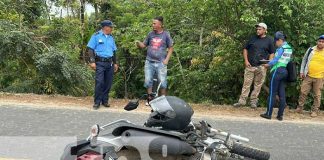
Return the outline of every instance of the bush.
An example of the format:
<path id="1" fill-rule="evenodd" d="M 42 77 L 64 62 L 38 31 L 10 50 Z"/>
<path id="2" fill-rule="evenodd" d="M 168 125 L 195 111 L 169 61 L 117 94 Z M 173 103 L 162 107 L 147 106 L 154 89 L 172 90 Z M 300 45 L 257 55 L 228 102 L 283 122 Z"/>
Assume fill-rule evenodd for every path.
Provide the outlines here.
<path id="1" fill-rule="evenodd" d="M 47 52 L 38 56 L 35 63 L 38 71 L 38 74 L 42 88 L 43 93 L 51 94 L 55 93 L 64 94 L 69 94 L 77 96 L 89 94 L 88 92 L 93 88 L 93 80 L 91 71 L 86 67 L 76 62 L 69 58 L 67 54 L 61 51 L 52 48 Z"/>

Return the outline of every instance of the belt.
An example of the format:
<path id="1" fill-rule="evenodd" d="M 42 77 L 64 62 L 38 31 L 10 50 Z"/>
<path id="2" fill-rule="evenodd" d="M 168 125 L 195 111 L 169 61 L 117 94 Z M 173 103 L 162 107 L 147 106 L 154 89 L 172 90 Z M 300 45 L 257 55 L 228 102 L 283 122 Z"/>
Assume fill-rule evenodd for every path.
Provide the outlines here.
<path id="1" fill-rule="evenodd" d="M 112 62 L 112 58 L 110 56 L 110 58 L 96 57 L 95 60 L 96 58 L 96 62 Z"/>
<path id="2" fill-rule="evenodd" d="M 154 61 L 145 59 L 149 62 L 152 63 L 161 63 L 161 61 Z"/>

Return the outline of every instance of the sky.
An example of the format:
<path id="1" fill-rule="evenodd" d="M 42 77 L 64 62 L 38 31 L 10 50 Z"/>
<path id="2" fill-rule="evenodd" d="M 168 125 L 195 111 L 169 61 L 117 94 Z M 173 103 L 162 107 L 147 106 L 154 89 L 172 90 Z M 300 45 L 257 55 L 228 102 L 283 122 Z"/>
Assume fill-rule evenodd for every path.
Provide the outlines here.
<path id="1" fill-rule="evenodd" d="M 59 17 L 60 16 L 60 12 L 62 8 L 62 15 L 63 17 L 67 15 L 67 10 L 65 8 L 61 7 L 57 7 L 53 5 L 52 4 L 51 10 L 51 14 L 55 15 L 55 17 Z M 87 15 L 89 15 L 94 12 L 94 7 L 90 4 L 87 3 L 85 6 L 85 11 Z"/>

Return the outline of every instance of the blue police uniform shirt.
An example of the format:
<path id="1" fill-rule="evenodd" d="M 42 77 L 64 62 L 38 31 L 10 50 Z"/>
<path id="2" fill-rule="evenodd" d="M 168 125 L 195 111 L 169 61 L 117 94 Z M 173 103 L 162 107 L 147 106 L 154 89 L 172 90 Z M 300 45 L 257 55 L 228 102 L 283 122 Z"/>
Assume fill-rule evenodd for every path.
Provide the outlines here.
<path id="1" fill-rule="evenodd" d="M 105 35 L 101 30 L 94 34 L 93 34 L 87 45 L 87 47 L 88 47 L 94 50 L 96 54 L 96 56 L 102 57 L 104 58 L 108 58 L 112 57 L 114 53 L 117 49 L 115 42 L 115 41 L 112 35 Z"/>

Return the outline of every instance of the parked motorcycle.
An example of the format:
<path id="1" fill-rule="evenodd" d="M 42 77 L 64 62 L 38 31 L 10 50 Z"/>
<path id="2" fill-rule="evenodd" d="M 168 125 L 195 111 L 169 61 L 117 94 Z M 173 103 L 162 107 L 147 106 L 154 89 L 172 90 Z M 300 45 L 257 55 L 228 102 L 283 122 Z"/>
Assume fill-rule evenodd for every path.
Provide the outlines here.
<path id="1" fill-rule="evenodd" d="M 123 119 L 112 122 L 102 126 L 96 125 L 92 126 L 90 130 L 90 135 L 87 139 L 78 141 L 79 142 L 67 145 L 60 160 L 115 160 L 119 159 L 136 160 L 164 159 L 205 160 L 231 160 L 244 159 L 267 160 L 270 158 L 270 153 L 247 145 L 250 139 L 212 128 L 205 120 L 195 124 L 192 120 L 193 111 L 189 104 L 179 98 L 172 96 L 160 96 L 149 102 L 152 111 L 149 117 L 143 126 L 137 125 L 127 120 Z M 128 103 L 124 109 L 129 111 L 137 108 L 139 104 L 139 100 L 133 100 Z"/>

